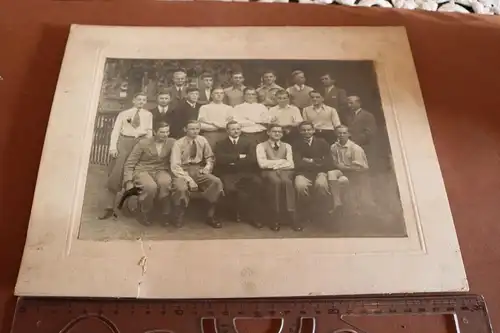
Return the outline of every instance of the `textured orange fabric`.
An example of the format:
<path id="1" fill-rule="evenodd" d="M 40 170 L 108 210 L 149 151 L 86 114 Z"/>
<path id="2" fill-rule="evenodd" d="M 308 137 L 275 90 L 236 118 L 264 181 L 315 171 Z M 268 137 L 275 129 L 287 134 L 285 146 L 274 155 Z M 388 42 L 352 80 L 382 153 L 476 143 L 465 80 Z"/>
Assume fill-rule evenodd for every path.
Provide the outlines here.
<path id="1" fill-rule="evenodd" d="M 0 9 L 0 113 L 1 185 L 0 256 L 0 318 L 3 314 L 3 333 L 8 331 L 13 312 L 14 300 L 12 294 L 22 253 L 45 132 L 70 23 L 86 24 L 175 26 L 302 25 L 306 26 L 333 25 L 364 26 L 405 25 L 407 29 L 434 139 L 446 185 L 472 292 L 484 294 L 489 306 L 494 325 L 500 327 L 500 220 L 498 210 L 500 191 L 500 97 L 499 89 L 500 57 L 500 18 L 471 15 L 420 12 L 375 8 L 289 4 L 227 3 L 219 2 L 185 2 L 173 3 L 148 0 L 73 1 L 25 0 L 2 0 Z"/>

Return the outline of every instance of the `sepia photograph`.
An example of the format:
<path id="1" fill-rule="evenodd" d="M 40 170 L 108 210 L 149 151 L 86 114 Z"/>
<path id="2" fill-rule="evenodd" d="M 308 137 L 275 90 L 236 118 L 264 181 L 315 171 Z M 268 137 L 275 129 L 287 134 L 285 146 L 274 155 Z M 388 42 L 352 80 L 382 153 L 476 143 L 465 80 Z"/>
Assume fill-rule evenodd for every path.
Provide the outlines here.
<path id="1" fill-rule="evenodd" d="M 465 291 L 468 286 L 445 188 L 405 27 L 144 27 L 72 25 L 67 42 L 44 141 L 23 257 L 16 285 L 16 296 L 179 298 L 284 297 L 290 296 Z"/>
<path id="2" fill-rule="evenodd" d="M 132 239 L 195 239 L 321 237 L 405 237 L 406 232 L 377 81 L 377 74 L 373 61 L 313 60 L 256 60 L 116 59 L 107 58 L 105 65 L 95 124 L 80 226 L 79 238 L 93 240 Z"/>

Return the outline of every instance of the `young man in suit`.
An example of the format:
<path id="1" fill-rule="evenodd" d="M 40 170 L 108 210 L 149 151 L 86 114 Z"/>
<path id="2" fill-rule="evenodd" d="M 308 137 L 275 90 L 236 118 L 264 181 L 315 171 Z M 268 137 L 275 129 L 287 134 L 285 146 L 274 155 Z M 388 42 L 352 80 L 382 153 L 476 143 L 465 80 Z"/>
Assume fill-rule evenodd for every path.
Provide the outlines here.
<path id="1" fill-rule="evenodd" d="M 309 93 L 314 89 L 311 87 L 306 85 L 306 78 L 304 72 L 300 70 L 295 70 L 297 71 L 292 72 L 292 78 L 294 85 L 286 89 L 290 96 L 291 103 L 297 107 L 302 111 L 303 109 L 311 104 Z"/>
<path id="2" fill-rule="evenodd" d="M 313 90 L 310 94 L 312 105 L 307 107 L 303 110 L 303 118 L 313 123 L 315 131 L 315 135 L 324 139 L 331 145 L 336 141 L 335 128 L 341 124 L 339 116 L 336 109 L 325 104 L 323 97 L 320 92 Z"/>
<path id="3" fill-rule="evenodd" d="M 324 103 L 329 106 L 337 110 L 337 111 L 341 117 L 341 120 L 344 120 L 344 113 L 347 107 L 347 95 L 345 90 L 340 88 L 336 86 L 336 82 L 330 73 L 325 73 L 320 79 L 323 85 L 324 89 L 323 95 L 324 97 Z"/>
<path id="4" fill-rule="evenodd" d="M 244 213 L 243 217 L 253 225 L 258 228 L 262 228 L 262 224 L 258 220 L 257 213 L 261 207 L 262 202 L 259 198 L 259 193 L 261 180 L 256 173 L 259 169 L 256 158 L 256 147 L 253 141 L 241 136 L 242 130 L 242 126 L 236 121 L 229 121 L 226 125 L 228 136 L 227 138 L 218 142 L 215 149 L 216 169 L 216 173 L 221 179 L 224 185 L 224 191 L 227 197 L 231 199 L 236 212 L 236 220 L 240 221 L 240 213 Z"/>
<path id="5" fill-rule="evenodd" d="M 150 110 L 153 116 L 153 126 L 155 129 L 160 122 L 165 122 L 172 125 L 174 110 L 170 104 L 171 100 L 170 91 L 160 91 L 157 97 L 157 101 L 158 105 L 154 109 Z"/>
<path id="6" fill-rule="evenodd" d="M 178 227 L 182 227 L 184 213 L 189 204 L 190 198 L 190 192 L 200 190 L 203 196 L 209 205 L 206 218 L 206 223 L 214 228 L 221 228 L 222 226 L 215 216 L 215 211 L 216 205 L 223 191 L 223 186 L 221 180 L 212 173 L 214 165 L 214 154 L 208 142 L 204 137 L 199 135 L 201 127 L 197 120 L 189 120 L 185 126 L 185 136 L 175 142 L 173 146 L 171 157 L 171 169 L 174 176 L 174 191 L 173 195 L 174 209 L 174 224 Z"/>
<path id="7" fill-rule="evenodd" d="M 187 94 L 187 72 L 182 69 L 178 69 L 173 74 L 173 81 L 174 85 L 168 89 L 171 96 L 171 103 L 174 108 L 183 101 Z"/>
<path id="8" fill-rule="evenodd" d="M 186 98 L 181 102 L 176 107 L 172 116 L 172 122 L 171 126 L 172 132 L 172 136 L 177 139 L 182 138 L 185 134 L 184 129 L 188 122 L 192 120 L 197 120 L 199 116 L 199 110 L 202 105 L 198 101 L 199 97 L 199 93 L 198 89 L 193 87 L 189 87 L 186 91 Z"/>
<path id="9" fill-rule="evenodd" d="M 136 93 L 132 101 L 133 107 L 127 110 L 121 111 L 116 118 L 111 134 L 109 149 L 109 154 L 111 158 L 108 168 L 108 179 L 106 184 L 107 192 L 104 212 L 98 219 L 107 219 L 113 216 L 114 212 L 115 202 L 117 198 L 117 194 L 123 189 L 123 170 L 125 162 L 135 145 L 143 138 L 152 136 L 153 130 L 153 117 L 150 111 L 143 108 L 147 101 L 147 96 L 143 93 Z"/>
<path id="10" fill-rule="evenodd" d="M 301 138 L 295 141 L 293 145 L 293 153 L 295 168 L 295 185 L 298 196 L 299 218 L 302 224 L 308 223 L 313 215 L 312 204 L 315 202 L 321 203 L 317 196 L 327 197 L 330 193 L 327 172 L 333 168 L 333 161 L 330 150 L 330 145 L 322 138 L 315 136 L 315 127 L 311 121 L 305 121 L 298 125 Z"/>
<path id="11" fill-rule="evenodd" d="M 144 225 L 151 225 L 151 215 L 155 200 L 159 202 L 161 210 L 161 221 L 164 226 L 169 225 L 170 203 L 170 192 L 172 181 L 169 168 L 169 163 L 172 149 L 175 139 L 169 137 L 170 129 L 168 123 L 164 122 L 158 122 L 155 127 L 155 137 L 142 139 L 133 149 L 126 161 L 124 167 L 124 186 L 127 191 L 135 186 L 140 188 L 141 192 L 139 196 L 139 209 L 137 218 L 140 223 Z"/>
<path id="12" fill-rule="evenodd" d="M 200 97 L 198 102 L 203 105 L 208 104 L 210 101 L 211 103 L 213 85 L 214 83 L 213 75 L 210 73 L 205 73 L 201 75 L 201 79 L 203 83 L 202 87 L 198 87 L 199 89 L 199 93 Z"/>
<path id="13" fill-rule="evenodd" d="M 281 141 L 283 134 L 283 126 L 276 124 L 270 124 L 267 132 L 269 139 L 266 141 L 258 144 L 256 148 L 257 161 L 260 168 L 265 190 L 265 199 L 269 204 L 269 208 L 272 220 L 271 229 L 279 232 L 281 223 L 284 218 L 291 221 L 292 227 L 295 231 L 303 231 L 297 220 L 295 201 L 295 189 L 293 183 L 294 164 L 292 151 L 292 147 L 287 143 Z M 282 205 L 286 210 L 287 216 L 283 216 Z M 285 194 L 283 198 L 283 191 Z"/>

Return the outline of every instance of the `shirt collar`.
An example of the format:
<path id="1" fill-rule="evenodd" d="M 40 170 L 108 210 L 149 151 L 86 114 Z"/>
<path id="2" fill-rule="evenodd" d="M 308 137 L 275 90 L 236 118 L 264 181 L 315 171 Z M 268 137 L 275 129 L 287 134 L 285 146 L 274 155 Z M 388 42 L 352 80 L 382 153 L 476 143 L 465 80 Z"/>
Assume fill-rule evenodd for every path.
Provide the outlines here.
<path id="1" fill-rule="evenodd" d="M 273 142 L 275 141 L 269 140 L 268 140 L 271 146 L 274 147 L 276 143 L 279 148 L 281 145 L 281 141 Z"/>
<path id="2" fill-rule="evenodd" d="M 192 103 L 191 101 L 186 100 L 186 101 L 190 106 L 194 108 L 196 105 L 196 103 Z"/>
<path id="3" fill-rule="evenodd" d="M 360 108 L 354 111 L 355 116 L 356 115 L 360 112 L 361 112 L 362 109 Z"/>
<path id="4" fill-rule="evenodd" d="M 324 109 L 324 105 L 326 104 L 322 103 L 319 107 L 314 107 L 316 106 L 312 105 L 313 110 L 320 110 Z"/>
<path id="5" fill-rule="evenodd" d="M 294 85 L 296 89 L 301 90 L 303 90 L 305 87 L 305 85 L 302 85 L 300 86 L 296 84 Z"/>
<path id="6" fill-rule="evenodd" d="M 290 104 L 288 104 L 284 107 L 282 108 L 279 104 L 275 106 L 278 108 L 276 109 L 281 110 L 286 109 L 290 107 Z"/>
<path id="7" fill-rule="evenodd" d="M 237 144 L 239 140 L 239 137 L 235 138 L 229 137 L 229 139 L 230 139 L 232 143 L 236 143 Z"/>
<path id="8" fill-rule="evenodd" d="M 344 144 L 346 145 L 342 145 L 339 140 L 338 142 L 337 140 L 337 144 L 340 148 L 341 147 L 345 148 L 351 146 L 353 143 L 349 138 L 346 143 Z"/>
<path id="9" fill-rule="evenodd" d="M 304 141 L 306 144 L 311 145 L 313 140 L 313 137 L 310 138 L 306 141 L 305 139 Z"/>

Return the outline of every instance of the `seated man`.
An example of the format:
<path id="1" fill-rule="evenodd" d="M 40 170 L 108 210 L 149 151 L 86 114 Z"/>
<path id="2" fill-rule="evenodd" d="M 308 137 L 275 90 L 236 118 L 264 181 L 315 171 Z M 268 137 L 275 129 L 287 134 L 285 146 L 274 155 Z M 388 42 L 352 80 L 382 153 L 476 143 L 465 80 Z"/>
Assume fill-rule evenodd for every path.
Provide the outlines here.
<path id="1" fill-rule="evenodd" d="M 171 156 L 171 169 L 174 176 L 174 192 L 173 196 L 174 208 L 174 224 L 178 227 L 182 227 L 184 213 L 189 203 L 190 196 L 189 192 L 194 191 L 201 190 L 203 196 L 209 204 L 206 220 L 207 224 L 215 228 L 220 228 L 221 224 L 215 219 L 215 208 L 223 189 L 221 180 L 217 177 L 211 174 L 214 164 L 214 156 L 211 148 L 207 140 L 203 137 L 199 135 L 200 129 L 200 123 L 196 120 L 189 120 L 185 128 L 186 135 L 174 143 Z"/>
<path id="2" fill-rule="evenodd" d="M 302 224 L 307 223 L 314 214 L 311 206 L 315 195 L 325 196 L 329 195 L 329 186 L 326 173 L 334 167 L 329 145 L 326 140 L 315 136 L 315 128 L 311 121 L 303 121 L 298 127 L 301 138 L 295 141 L 293 145 L 293 153 L 295 168 L 295 186 L 298 194 L 299 218 Z"/>
<path id="3" fill-rule="evenodd" d="M 126 161 L 124 165 L 124 185 L 126 190 L 130 189 L 134 186 L 141 188 L 141 192 L 139 196 L 139 209 L 137 218 L 140 223 L 144 225 L 151 225 L 151 213 L 155 199 L 158 199 L 161 206 L 162 222 L 165 226 L 169 224 L 168 217 L 170 210 L 170 199 L 169 195 L 172 181 L 169 169 L 169 164 L 171 152 L 175 139 L 169 138 L 170 126 L 165 122 L 158 122 L 155 127 L 155 137 L 142 139 L 133 149 Z"/>
<path id="4" fill-rule="evenodd" d="M 361 215 L 363 208 L 372 209 L 375 205 L 372 196 L 368 172 L 369 167 L 364 150 L 358 145 L 349 139 L 349 129 L 346 125 L 341 125 L 336 128 L 336 133 L 338 141 L 331 146 L 331 151 L 335 170 L 329 171 L 328 176 L 333 197 L 333 205 L 334 209 L 332 213 L 338 213 L 345 202 L 349 212 L 355 215 Z M 346 199 L 341 201 L 340 193 Z M 344 186 L 349 185 L 348 191 Z"/>
<path id="5" fill-rule="evenodd" d="M 296 231 L 301 231 L 302 227 L 297 222 L 295 211 L 295 190 L 293 184 L 293 172 L 294 164 L 291 145 L 281 141 L 283 134 L 283 127 L 277 124 L 269 125 L 268 134 L 269 140 L 258 144 L 256 148 L 257 161 L 259 166 L 262 170 L 262 176 L 266 192 L 266 200 L 270 206 L 270 212 L 274 221 L 270 228 L 278 232 L 280 228 L 280 222 L 283 217 L 281 213 L 283 201 L 284 198 L 286 202 L 285 208 L 288 214 L 287 218 L 292 222 L 292 228 Z M 286 193 L 283 199 L 282 191 Z"/>
<path id="6" fill-rule="evenodd" d="M 261 207 L 261 202 L 259 194 L 261 180 L 256 173 L 259 169 L 257 164 L 256 157 L 255 143 L 241 135 L 242 131 L 242 125 L 235 121 L 230 121 L 227 125 L 227 132 L 229 137 L 217 143 L 215 150 L 216 166 L 215 170 L 222 180 L 225 194 L 230 200 L 236 212 L 236 220 L 240 220 L 240 211 L 243 215 L 251 224 L 258 228 L 262 228 L 262 224 L 258 220 L 257 213 Z"/>

